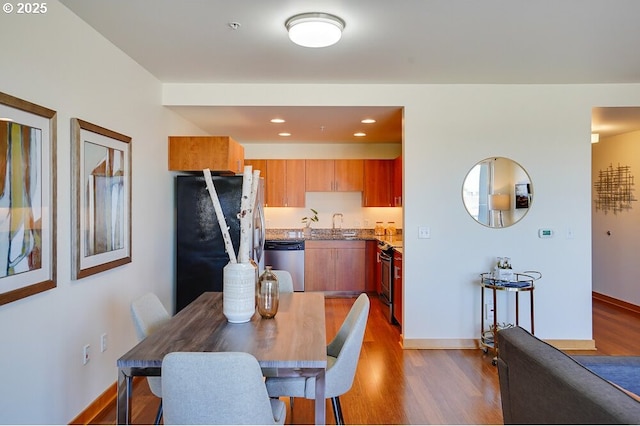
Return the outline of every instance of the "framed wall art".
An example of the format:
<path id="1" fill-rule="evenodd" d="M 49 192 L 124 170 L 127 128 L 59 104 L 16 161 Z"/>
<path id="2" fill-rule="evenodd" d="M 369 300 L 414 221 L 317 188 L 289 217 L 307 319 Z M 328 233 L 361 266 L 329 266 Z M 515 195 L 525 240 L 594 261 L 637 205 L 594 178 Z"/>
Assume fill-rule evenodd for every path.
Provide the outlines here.
<path id="1" fill-rule="evenodd" d="M 530 184 L 523 183 L 525 184 L 515 184 L 515 209 L 524 209 L 529 208 L 530 202 L 531 197 Z"/>
<path id="2" fill-rule="evenodd" d="M 56 287 L 56 111 L 32 103 L 0 92 L 0 306 Z"/>
<path id="3" fill-rule="evenodd" d="M 72 130 L 72 279 L 78 279 L 111 269 L 131 262 L 131 138 L 88 122 L 75 118 L 71 120 Z"/>

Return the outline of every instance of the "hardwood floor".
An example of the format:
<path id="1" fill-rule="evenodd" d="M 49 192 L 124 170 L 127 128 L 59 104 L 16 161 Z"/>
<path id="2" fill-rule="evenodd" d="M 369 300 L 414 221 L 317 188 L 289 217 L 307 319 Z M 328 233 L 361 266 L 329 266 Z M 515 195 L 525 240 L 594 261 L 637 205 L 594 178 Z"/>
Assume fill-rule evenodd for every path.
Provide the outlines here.
<path id="1" fill-rule="evenodd" d="M 346 424 L 503 424 L 497 370 L 491 363 L 492 353 L 486 354 L 479 350 L 402 350 L 399 343 L 399 328 L 387 323 L 378 300 L 372 296 L 371 309 L 358 368 L 352 389 L 340 399 Z M 594 354 L 625 355 L 640 355 L 640 314 L 627 311 L 594 299 L 593 306 L 594 336 L 598 350 Z M 152 424 L 159 400 L 152 395 L 143 379 L 135 385 L 132 421 L 137 424 Z M 352 298 L 326 298 L 327 336 L 334 336 L 353 302 Z M 313 424 L 313 401 L 297 398 L 293 415 L 287 406 L 287 424 Z M 115 404 L 95 419 L 94 424 L 115 424 Z M 335 425 L 330 403 L 327 403 L 327 422 Z"/>

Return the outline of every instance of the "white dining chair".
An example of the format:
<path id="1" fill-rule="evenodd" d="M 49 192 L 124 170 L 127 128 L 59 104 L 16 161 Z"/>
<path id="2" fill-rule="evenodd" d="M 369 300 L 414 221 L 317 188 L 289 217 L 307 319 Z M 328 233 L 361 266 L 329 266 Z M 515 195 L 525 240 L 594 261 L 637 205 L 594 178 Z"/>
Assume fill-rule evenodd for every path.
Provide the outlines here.
<path id="1" fill-rule="evenodd" d="M 131 311 L 138 341 L 141 341 L 156 330 L 160 326 L 170 319 L 170 315 L 156 295 L 152 293 L 148 293 L 132 302 L 131 307 Z M 156 425 L 160 424 L 163 412 L 161 377 L 147 377 L 147 381 L 150 389 L 153 394 L 161 399 L 157 412 L 155 420 Z"/>
<path id="2" fill-rule="evenodd" d="M 359 358 L 367 322 L 370 305 L 369 297 L 364 292 L 356 300 L 340 328 L 337 334 L 327 346 L 327 369 L 325 377 L 325 392 L 326 398 L 331 398 L 334 416 L 337 424 L 340 425 L 344 423 L 339 397 L 349 391 L 352 386 Z M 309 399 L 315 399 L 315 378 L 293 377 L 295 378 L 272 377 L 266 379 L 266 385 L 269 396 L 273 398 L 286 397 L 303 397 Z"/>
<path id="3" fill-rule="evenodd" d="M 261 424 L 284 424 L 286 412 L 284 403 L 277 399 L 270 399 L 266 390 L 262 371 L 256 358 L 252 355 L 242 352 L 175 352 L 165 355 L 162 364 L 162 376 L 164 415 L 164 424 Z"/>
<path id="4" fill-rule="evenodd" d="M 271 270 L 276 276 L 278 280 L 278 287 L 280 293 L 294 293 L 293 280 L 291 274 L 285 270 Z"/>

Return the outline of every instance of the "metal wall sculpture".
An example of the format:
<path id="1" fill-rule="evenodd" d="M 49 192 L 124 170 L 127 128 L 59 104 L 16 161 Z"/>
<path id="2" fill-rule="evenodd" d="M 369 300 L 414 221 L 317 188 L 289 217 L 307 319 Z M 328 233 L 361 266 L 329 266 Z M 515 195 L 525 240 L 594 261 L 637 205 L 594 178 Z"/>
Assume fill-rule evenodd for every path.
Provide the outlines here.
<path id="1" fill-rule="evenodd" d="M 631 173 L 630 166 L 622 166 L 618 165 L 615 169 L 611 164 L 606 170 L 600 170 L 598 174 L 598 179 L 594 184 L 594 188 L 596 192 L 595 203 L 596 211 L 602 210 L 605 214 L 611 210 L 615 214 L 632 208 L 631 201 L 637 201 L 633 194 L 634 188 L 634 177 Z"/>

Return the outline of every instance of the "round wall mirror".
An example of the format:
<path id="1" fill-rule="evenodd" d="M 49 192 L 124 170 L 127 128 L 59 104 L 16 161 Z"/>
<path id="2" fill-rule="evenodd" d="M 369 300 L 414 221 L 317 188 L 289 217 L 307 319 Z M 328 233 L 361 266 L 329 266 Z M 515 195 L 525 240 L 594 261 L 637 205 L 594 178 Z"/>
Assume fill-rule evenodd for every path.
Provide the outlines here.
<path id="1" fill-rule="evenodd" d="M 520 221 L 528 212 L 532 202 L 533 190 L 530 177 L 524 168 L 511 159 L 502 157 L 492 157 L 483 160 L 474 165 L 467 174 L 463 183 L 462 192 L 463 202 L 468 213 L 479 223 L 488 227 L 495 228 L 508 227 Z"/>

